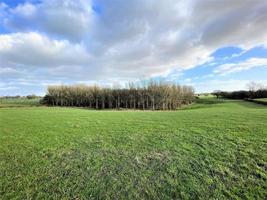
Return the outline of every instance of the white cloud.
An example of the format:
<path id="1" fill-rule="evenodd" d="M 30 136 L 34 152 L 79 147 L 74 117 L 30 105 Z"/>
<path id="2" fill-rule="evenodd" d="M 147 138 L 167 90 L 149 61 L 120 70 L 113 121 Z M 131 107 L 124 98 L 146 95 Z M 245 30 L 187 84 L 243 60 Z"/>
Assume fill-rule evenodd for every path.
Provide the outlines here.
<path id="1" fill-rule="evenodd" d="M 8 9 L 9 13 L 5 17 L 5 26 L 12 30 L 19 31 L 30 31 L 33 29 L 37 29 L 43 32 L 48 33 L 54 36 L 60 36 L 68 39 L 75 40 L 79 40 L 83 37 L 86 37 L 86 32 L 87 34 L 93 19 L 92 8 L 91 0 L 45 0 L 40 3 L 35 4 L 28 2 L 23 4 L 19 4 L 17 7 Z"/>
<path id="2" fill-rule="evenodd" d="M 0 35 L 0 61 L 1 67 L 5 66 L 17 68 L 26 67 L 26 68 L 33 67 L 37 68 L 42 67 L 55 67 L 63 65 L 84 65 L 90 62 L 90 56 L 83 46 L 79 44 L 73 44 L 66 40 L 52 40 L 47 37 L 33 32 L 28 33 L 22 33 L 6 34 Z"/>
<path id="3" fill-rule="evenodd" d="M 214 79 L 210 80 L 209 80 L 201 82 L 195 82 L 190 84 L 195 88 L 196 92 L 213 92 L 214 90 L 229 91 L 247 90 L 247 84 L 254 80 L 252 79 L 241 80 L 239 79 L 223 80 L 219 80 Z M 257 83 L 264 85 L 267 85 L 267 80 L 257 80 Z"/>
<path id="4" fill-rule="evenodd" d="M 27 19 L 27 18 L 30 19 L 36 15 L 37 13 L 37 8 L 32 4 L 27 2 L 24 4 L 20 4 L 16 7 L 14 9 L 10 9 L 10 13 L 13 15 L 18 15 L 20 17 Z"/>
<path id="5" fill-rule="evenodd" d="M 17 69 L 6 67 L 8 68 L 0 68 L 0 77 L 3 77 L 16 78 L 23 76 L 25 76 L 25 73 L 23 71 L 15 70 Z"/>
<path id="6" fill-rule="evenodd" d="M 79 81 L 97 81 L 128 80 L 161 75 L 165 75 L 172 71 L 180 73 L 184 70 L 212 60 L 210 56 L 216 49 L 230 45 L 238 46 L 247 49 L 259 45 L 267 45 L 267 2 L 260 0 L 215 1 L 211 0 L 200 1 L 196 0 L 161 0 L 157 1 L 147 0 L 118 0 L 114 1 L 96 0 L 45 0 L 35 5 L 29 1 L 14 8 L 10 8 L 4 4 L 0 4 L 0 25 L 12 33 L 0 34 L 0 68 L 10 68 L 28 73 L 27 78 L 52 79 Z M 221 74 L 228 70 L 232 72 L 242 69 L 236 66 L 225 66 L 216 70 Z M 97 5 L 100 9 L 99 13 L 94 11 L 93 7 Z M 247 65 L 242 66 L 243 70 Z"/>
<path id="7" fill-rule="evenodd" d="M 252 68 L 261 67 L 266 67 L 267 69 L 267 58 L 251 58 L 249 59 L 241 62 L 235 63 L 229 63 L 221 65 L 218 66 L 214 71 L 214 73 L 222 75 L 227 75 L 225 74 L 233 73 L 241 71 L 248 70 Z"/>
<path id="8" fill-rule="evenodd" d="M 0 87 L 0 91 L 6 91 L 18 89 L 18 87 Z"/>

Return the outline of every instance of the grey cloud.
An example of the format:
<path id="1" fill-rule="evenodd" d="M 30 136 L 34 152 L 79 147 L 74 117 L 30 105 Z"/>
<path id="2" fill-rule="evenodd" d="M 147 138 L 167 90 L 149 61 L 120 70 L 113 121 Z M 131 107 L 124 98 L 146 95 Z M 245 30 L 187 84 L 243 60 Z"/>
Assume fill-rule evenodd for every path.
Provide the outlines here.
<path id="1" fill-rule="evenodd" d="M 221 3 L 209 2 L 209 4 L 204 5 L 200 3 L 202 8 L 203 5 L 210 10 L 216 11 L 215 15 L 211 15 L 203 27 L 201 42 L 207 46 L 234 45 L 239 45 L 244 47 L 262 44 L 267 39 L 265 26 L 267 26 L 267 1 L 258 1 L 260 0 L 252 1 L 248 0 L 244 1 L 236 0 L 238 1 L 227 1 L 223 2 L 222 7 L 216 9 L 216 5 Z M 204 9 L 198 8 L 194 9 L 202 11 L 196 13 L 201 19 L 207 17 Z M 202 17 L 202 13 L 204 13 L 204 17 Z"/>
<path id="2" fill-rule="evenodd" d="M 23 4 L 19 4 L 17 7 L 8 9 L 9 13 L 5 18 L 5 26 L 11 30 L 20 31 L 31 31 L 36 29 L 54 36 L 63 37 L 71 40 L 78 41 L 84 37 L 88 31 L 91 22 L 93 17 L 91 2 L 86 0 L 44 0 L 43 2 L 38 4 L 34 4 L 27 2 Z"/>
<path id="3" fill-rule="evenodd" d="M 267 58 L 251 58 L 244 61 L 235 63 L 230 63 L 219 65 L 219 66 L 215 68 L 214 73 L 222 75 L 227 75 L 225 74 L 233 73 L 245 70 L 250 70 L 248 69 L 262 67 L 267 68 Z"/>
<path id="4" fill-rule="evenodd" d="M 91 1 L 81 0 L 77 1 L 71 0 L 65 1 L 45 0 L 38 4 L 25 3 L 11 9 L 5 5 L 0 6 L 0 10 L 3 10 L 0 22 L 5 28 L 18 33 L 4 34 L 0 35 L 0 67 L 11 68 L 18 70 L 26 69 L 37 77 L 44 79 L 55 79 L 81 81 L 122 80 L 165 74 L 173 70 L 179 73 L 183 70 L 194 67 L 212 59 L 209 55 L 217 49 L 229 45 L 235 45 L 244 48 L 250 48 L 259 44 L 267 45 L 267 11 L 267 2 L 260 0 L 229 0 L 219 1 L 207 0 L 203 1 L 197 0 L 182 1 L 172 0 L 118 0 L 114 1 L 98 0 Z M 100 14 L 92 9 L 94 5 L 100 6 Z"/>
<path id="5" fill-rule="evenodd" d="M 90 63 L 90 55 L 87 53 L 82 45 L 78 45 L 72 44 L 65 40 L 58 41 L 56 40 L 51 40 L 48 38 L 37 33 L 17 33 L 13 34 L 0 35 L 0 62 L 1 66 L 5 65 L 9 65 L 19 69 L 21 66 L 30 67 L 53 67 L 61 65 L 84 65 Z"/>

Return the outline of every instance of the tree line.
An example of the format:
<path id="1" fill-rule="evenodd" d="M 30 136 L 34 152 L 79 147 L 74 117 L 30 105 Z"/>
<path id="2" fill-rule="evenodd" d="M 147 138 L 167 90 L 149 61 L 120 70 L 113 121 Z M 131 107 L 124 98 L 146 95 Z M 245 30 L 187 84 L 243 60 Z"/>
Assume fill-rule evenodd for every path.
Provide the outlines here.
<path id="1" fill-rule="evenodd" d="M 236 99 L 246 99 L 267 98 L 267 86 L 265 86 L 259 83 L 253 81 L 247 84 L 247 86 L 248 90 L 244 90 L 228 92 L 217 90 L 212 93 L 214 95 L 218 98 L 221 97 L 221 98 Z"/>
<path id="2" fill-rule="evenodd" d="M 33 94 L 25 96 L 16 95 L 14 96 L 0 96 L 0 99 L 26 99 L 24 98 L 31 99 L 41 98 L 43 97 Z"/>
<path id="3" fill-rule="evenodd" d="M 243 90 L 230 92 L 220 91 L 214 91 L 212 94 L 216 96 L 217 98 L 222 97 L 220 98 L 237 99 L 244 99 L 248 98 L 252 99 L 257 98 L 267 98 L 267 89 L 258 89 L 260 90 L 253 91 L 249 91 Z"/>
<path id="4" fill-rule="evenodd" d="M 70 86 L 64 85 L 52 86 L 48 86 L 47 93 L 41 101 L 44 104 L 54 106 L 66 106 L 85 107 L 99 109 L 119 109 L 123 108 L 126 109 L 159 110 L 173 110 L 178 108 L 185 104 L 190 104 L 194 98 L 194 89 L 190 86 L 183 86 L 176 84 L 151 81 L 149 83 L 141 85 L 135 84 L 131 84 L 126 88 L 115 88 L 101 87 L 96 85 L 92 86 L 82 85 L 74 85 Z"/>

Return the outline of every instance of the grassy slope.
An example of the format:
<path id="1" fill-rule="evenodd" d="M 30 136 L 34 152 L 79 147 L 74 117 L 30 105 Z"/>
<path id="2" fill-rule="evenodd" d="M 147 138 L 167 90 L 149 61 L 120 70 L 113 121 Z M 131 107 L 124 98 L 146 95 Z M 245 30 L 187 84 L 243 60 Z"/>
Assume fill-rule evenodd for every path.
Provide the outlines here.
<path id="1" fill-rule="evenodd" d="M 143 112 L 91 111 L 80 109 L 34 107 L 28 108 L 0 108 L 0 199 L 16 198 L 20 199 L 33 198 L 100 199 L 173 199 L 178 198 L 189 199 L 207 199 L 211 198 L 224 199 L 234 198 L 247 199 L 264 199 L 267 194 L 267 111 L 266 107 L 248 102 L 234 101 L 215 102 L 207 99 L 188 108 L 175 112 Z"/>

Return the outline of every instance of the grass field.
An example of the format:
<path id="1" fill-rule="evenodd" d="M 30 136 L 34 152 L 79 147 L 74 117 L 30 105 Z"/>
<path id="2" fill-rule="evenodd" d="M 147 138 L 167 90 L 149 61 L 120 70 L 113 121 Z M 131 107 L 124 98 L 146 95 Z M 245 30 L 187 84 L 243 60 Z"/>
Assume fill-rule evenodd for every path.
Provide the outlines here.
<path id="1" fill-rule="evenodd" d="M 40 104 L 40 100 L 41 98 L 28 99 L 26 98 L 0 98 L 0 108 L 5 107 L 23 107 L 27 106 L 25 107 L 32 106 L 39 106 Z"/>
<path id="2" fill-rule="evenodd" d="M 258 99 L 255 100 L 267 102 L 267 98 L 260 98 Z"/>
<path id="3" fill-rule="evenodd" d="M 178 111 L 167 112 L 135 111 L 93 111 L 82 109 L 46 107 L 25 107 L 11 108 L 3 106 L 0 110 L 0 199 L 267 199 L 267 107 L 249 102 L 218 100 L 205 98 L 190 106 Z"/>

